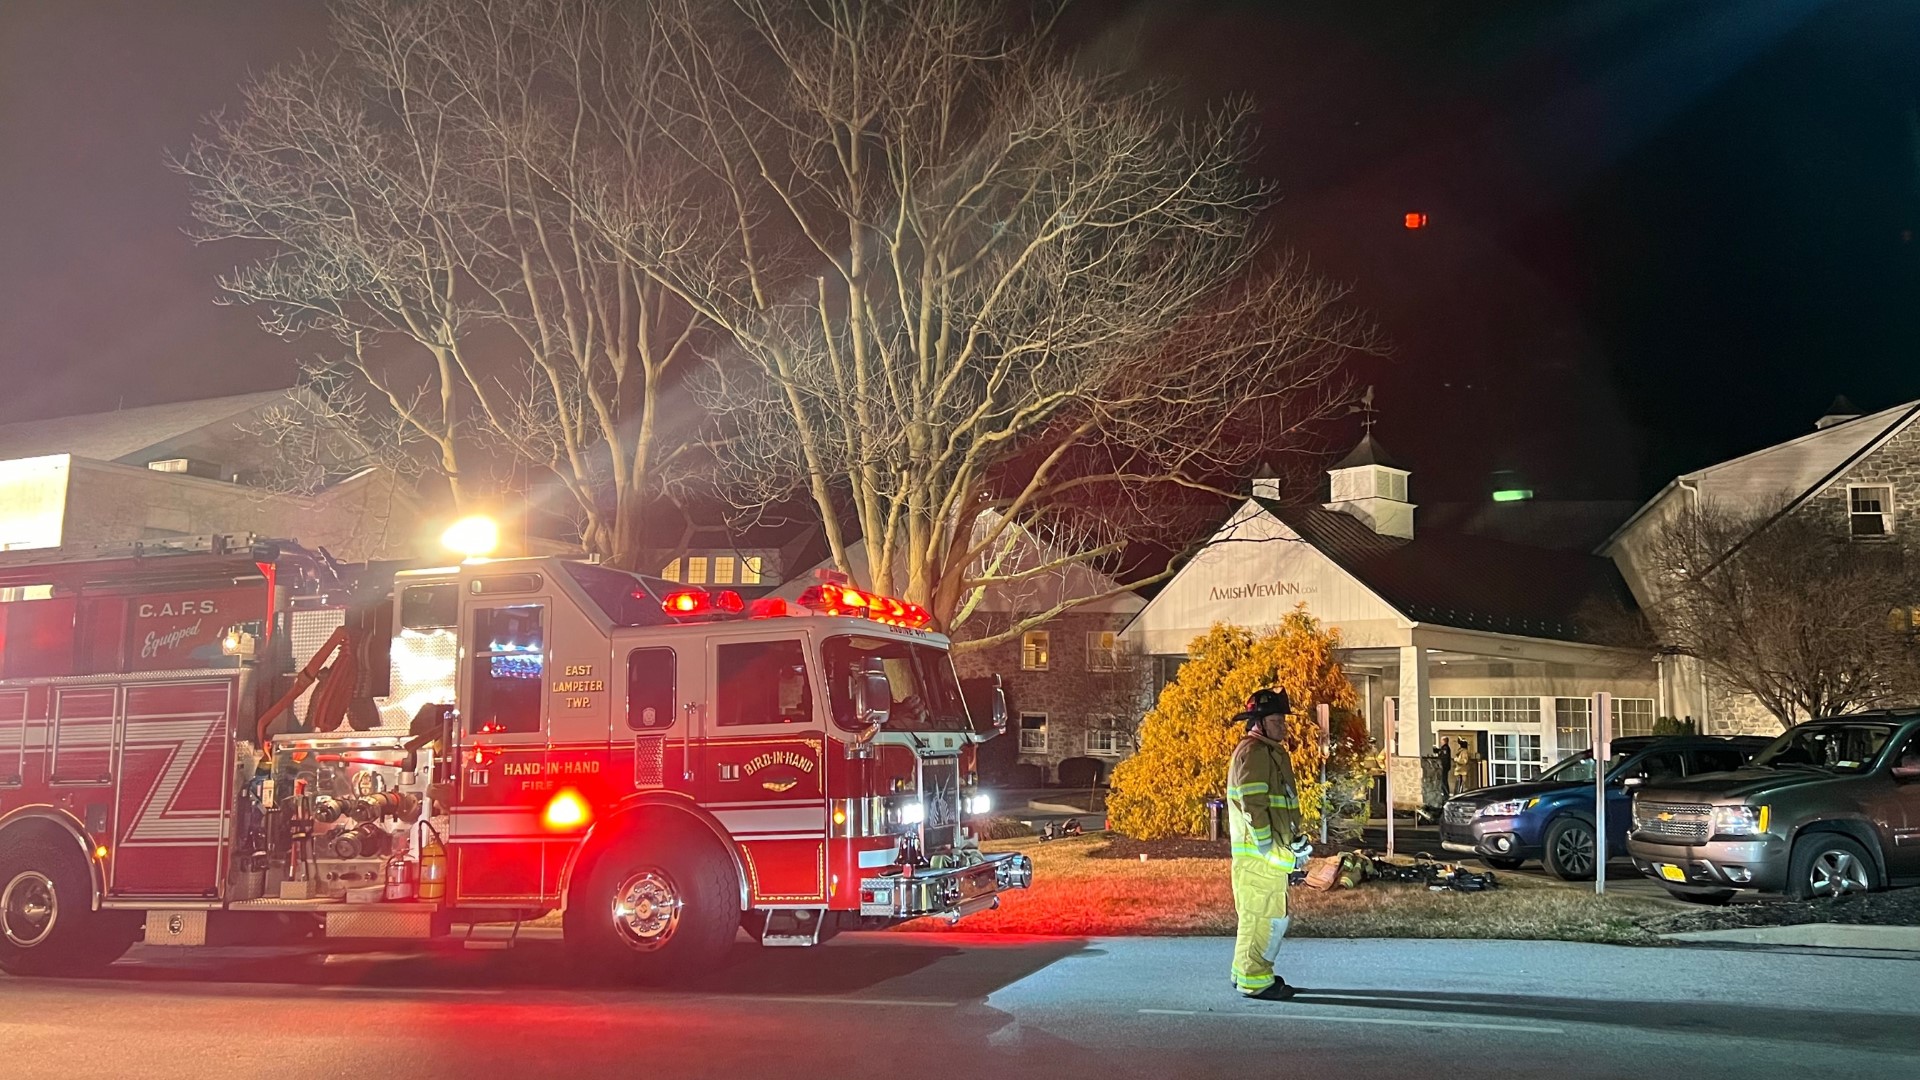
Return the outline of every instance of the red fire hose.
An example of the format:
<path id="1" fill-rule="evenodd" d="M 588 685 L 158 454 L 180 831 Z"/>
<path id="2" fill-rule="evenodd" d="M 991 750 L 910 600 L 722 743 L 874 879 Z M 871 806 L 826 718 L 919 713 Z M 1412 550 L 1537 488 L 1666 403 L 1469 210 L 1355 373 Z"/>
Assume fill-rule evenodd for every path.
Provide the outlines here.
<path id="1" fill-rule="evenodd" d="M 357 682 L 357 660 L 347 629 L 343 626 L 335 630 L 321 647 L 296 674 L 288 692 L 262 712 L 257 722 L 257 743 L 264 748 L 268 742 L 267 729 L 271 723 L 288 710 L 307 688 L 318 683 L 308 710 L 309 726 L 317 730 L 328 731 L 337 728 L 344 718 Z"/>

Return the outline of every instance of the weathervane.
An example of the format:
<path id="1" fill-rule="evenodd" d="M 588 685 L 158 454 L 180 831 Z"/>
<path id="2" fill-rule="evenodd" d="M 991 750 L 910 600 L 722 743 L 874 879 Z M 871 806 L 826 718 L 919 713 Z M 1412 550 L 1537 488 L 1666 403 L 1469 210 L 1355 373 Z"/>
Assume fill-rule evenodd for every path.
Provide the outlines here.
<path id="1" fill-rule="evenodd" d="M 1369 385 L 1361 397 L 1359 405 L 1349 410 L 1363 413 L 1363 434 L 1370 437 L 1372 428 L 1376 420 L 1376 415 L 1373 402 L 1374 394 L 1374 387 Z"/>

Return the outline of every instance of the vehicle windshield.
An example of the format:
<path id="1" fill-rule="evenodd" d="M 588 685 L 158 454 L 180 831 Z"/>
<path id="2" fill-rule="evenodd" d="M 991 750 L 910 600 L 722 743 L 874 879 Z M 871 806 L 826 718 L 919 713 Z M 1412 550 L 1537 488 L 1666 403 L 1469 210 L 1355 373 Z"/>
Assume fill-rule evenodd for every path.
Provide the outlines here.
<path id="1" fill-rule="evenodd" d="M 890 682 L 892 702 L 886 730 L 968 732 L 973 730 L 950 655 L 945 650 L 929 645 L 895 639 L 857 635 L 830 637 L 823 646 L 823 663 L 835 722 L 849 731 L 862 727 L 855 713 L 853 688 L 870 658 L 879 658 Z"/>
<path id="2" fill-rule="evenodd" d="M 1838 773 L 1857 774 L 1868 770 L 1884 750 L 1895 729 L 1895 725 L 1882 723 L 1825 723 L 1800 727 L 1782 736 L 1757 755 L 1751 763 L 1757 767 L 1777 768 L 1810 767 Z"/>
<path id="3" fill-rule="evenodd" d="M 1594 779 L 1593 758 L 1590 750 L 1584 750 L 1559 762 L 1540 775 L 1539 782 L 1572 783 L 1592 783 Z M 1607 769 L 1609 776 L 1638 750 L 1620 751 L 1616 750 L 1610 755 Z"/>

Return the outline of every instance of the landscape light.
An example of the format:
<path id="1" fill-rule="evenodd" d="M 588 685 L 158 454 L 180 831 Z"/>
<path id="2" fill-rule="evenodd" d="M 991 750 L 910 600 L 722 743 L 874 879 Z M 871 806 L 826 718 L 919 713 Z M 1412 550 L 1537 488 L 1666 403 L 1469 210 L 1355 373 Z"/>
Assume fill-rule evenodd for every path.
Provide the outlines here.
<path id="1" fill-rule="evenodd" d="M 1492 492 L 1492 500 L 1496 502 L 1512 502 L 1523 501 L 1531 499 L 1534 493 L 1531 489 L 1503 489 Z"/>

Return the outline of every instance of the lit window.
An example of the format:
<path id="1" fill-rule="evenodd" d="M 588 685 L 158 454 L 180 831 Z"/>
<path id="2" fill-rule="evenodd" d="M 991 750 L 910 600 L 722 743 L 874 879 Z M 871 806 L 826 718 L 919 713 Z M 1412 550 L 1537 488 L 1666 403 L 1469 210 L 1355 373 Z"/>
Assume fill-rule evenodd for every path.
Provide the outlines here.
<path id="1" fill-rule="evenodd" d="M 748 556 L 741 559 L 741 569 L 738 583 L 751 585 L 763 583 L 764 558 L 760 556 Z"/>
<path id="2" fill-rule="evenodd" d="M 1616 738 L 1627 736 L 1647 736 L 1653 734 L 1654 720 L 1654 699 L 1616 698 L 1613 703 L 1613 713 L 1612 736 Z"/>
<path id="3" fill-rule="evenodd" d="M 1046 752 L 1048 748 L 1047 723 L 1047 715 L 1043 713 L 1021 713 L 1019 720 L 1019 751 L 1033 753 Z"/>
<path id="4" fill-rule="evenodd" d="M 708 560 L 704 557 L 691 557 L 685 560 L 685 566 L 686 572 L 683 581 L 688 584 L 705 584 L 708 580 L 707 572 L 708 566 Z"/>
<path id="5" fill-rule="evenodd" d="M 711 558 L 711 567 L 710 584 L 734 584 L 736 561 L 732 556 L 719 556 Z"/>
<path id="6" fill-rule="evenodd" d="M 1521 782 L 1537 778 L 1544 764 L 1541 755 L 1541 740 L 1539 735 L 1512 733 L 1492 733 L 1490 740 L 1490 782 L 1495 785 Z"/>
<path id="7" fill-rule="evenodd" d="M 1123 664 L 1118 635 L 1112 631 L 1088 632 L 1086 636 L 1087 652 L 1087 666 L 1089 671 L 1108 672 L 1118 670 Z"/>
<path id="8" fill-rule="evenodd" d="M 1849 488 L 1850 535 L 1855 538 L 1875 538 L 1890 535 L 1892 531 L 1891 512 L 1892 500 L 1890 486 L 1879 485 L 1875 486 L 1857 486 Z"/>
<path id="9" fill-rule="evenodd" d="M 659 576 L 666 580 L 677 582 L 681 580 L 681 570 L 680 561 L 676 559 L 668 564 L 661 572 Z"/>
<path id="10" fill-rule="evenodd" d="M 1035 671 L 1044 671 L 1050 668 L 1050 636 L 1048 631 L 1028 631 L 1023 636 L 1022 643 L 1021 666 L 1022 670 Z"/>

